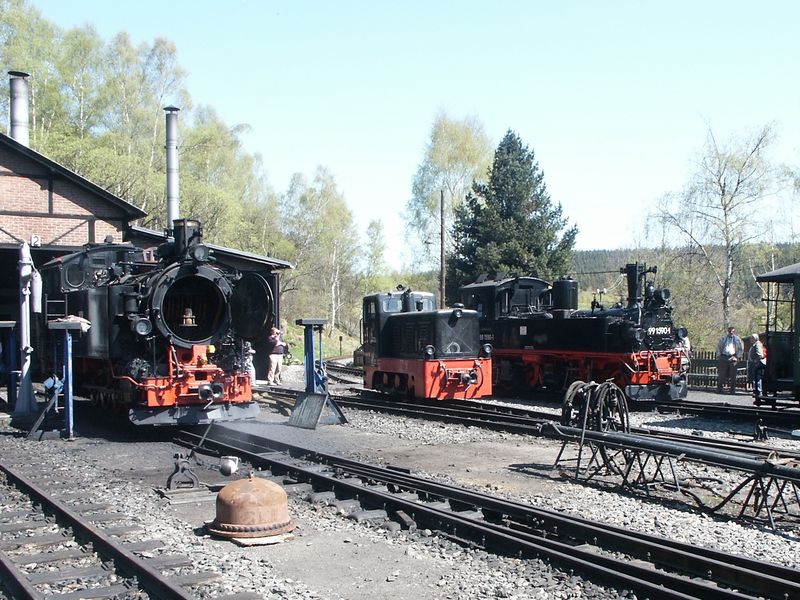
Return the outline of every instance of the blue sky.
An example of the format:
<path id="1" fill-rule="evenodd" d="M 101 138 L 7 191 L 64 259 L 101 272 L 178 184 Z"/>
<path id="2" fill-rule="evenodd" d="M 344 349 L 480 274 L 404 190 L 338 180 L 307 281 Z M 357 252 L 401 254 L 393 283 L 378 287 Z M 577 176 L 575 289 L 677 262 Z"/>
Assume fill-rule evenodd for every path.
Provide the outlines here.
<path id="1" fill-rule="evenodd" d="M 370 218 L 383 220 L 394 267 L 410 260 L 403 253 L 401 216 L 436 113 L 443 108 L 451 117 L 478 116 L 496 145 L 510 127 L 534 150 L 552 197 L 579 228 L 578 249 L 615 248 L 648 242 L 641 232 L 646 213 L 663 194 L 684 186 L 710 125 L 718 138 L 749 133 L 772 121 L 779 136 L 772 153 L 773 161 L 800 165 L 800 3 L 788 1 L 762 2 L 506 2 L 270 1 L 144 0 L 122 3 L 105 0 L 31 0 L 44 16 L 66 28 L 91 23 L 106 40 L 123 29 L 139 44 L 163 35 L 176 43 L 179 61 L 188 73 L 188 88 L 195 103 L 213 106 L 228 124 L 248 123 L 253 129 L 244 138 L 248 150 L 262 154 L 271 186 L 282 192 L 294 172 L 312 173 L 319 164 L 331 170 L 363 232 Z"/>

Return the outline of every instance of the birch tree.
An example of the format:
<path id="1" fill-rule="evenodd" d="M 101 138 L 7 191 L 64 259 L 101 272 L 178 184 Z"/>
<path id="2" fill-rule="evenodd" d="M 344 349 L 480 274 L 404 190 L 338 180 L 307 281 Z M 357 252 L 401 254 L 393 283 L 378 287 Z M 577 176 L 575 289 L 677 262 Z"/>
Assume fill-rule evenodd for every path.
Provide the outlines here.
<path id="1" fill-rule="evenodd" d="M 710 298 L 719 307 L 722 317 L 721 330 L 731 325 L 731 308 L 735 282 L 740 271 L 747 271 L 746 247 L 764 234 L 766 221 L 758 211 L 774 193 L 774 170 L 767 158 L 767 151 L 774 138 L 772 127 L 768 125 L 748 136 L 719 143 L 713 132 L 709 129 L 705 146 L 699 158 L 695 172 L 683 191 L 667 195 L 660 204 L 658 214 L 667 231 L 675 234 L 694 264 L 702 266 L 717 292 L 716 298 Z"/>
<path id="2" fill-rule="evenodd" d="M 482 124 L 477 117 L 469 116 L 459 120 L 451 118 L 444 112 L 440 112 L 435 119 L 422 161 L 417 168 L 412 185 L 412 195 L 406 206 L 406 229 L 416 249 L 415 256 L 420 258 L 418 266 L 429 267 L 438 266 L 440 239 L 440 205 L 442 191 L 444 195 L 446 230 L 452 223 L 455 209 L 462 204 L 474 180 L 484 178 L 491 160 L 492 153 L 491 144 Z M 444 245 L 449 250 L 451 245 L 449 236 Z"/>

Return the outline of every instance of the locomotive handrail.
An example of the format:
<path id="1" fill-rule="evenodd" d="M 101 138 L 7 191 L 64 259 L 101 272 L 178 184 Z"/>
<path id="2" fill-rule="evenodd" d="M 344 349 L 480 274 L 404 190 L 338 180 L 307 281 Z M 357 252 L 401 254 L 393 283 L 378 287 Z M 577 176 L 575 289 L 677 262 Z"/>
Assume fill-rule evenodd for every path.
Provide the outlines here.
<path id="1" fill-rule="evenodd" d="M 157 391 L 162 391 L 168 389 L 169 385 L 166 384 L 159 386 L 152 384 L 148 384 L 142 383 L 137 381 L 131 377 L 126 375 L 117 375 L 114 370 L 113 364 L 109 364 L 109 369 L 110 367 L 112 377 L 115 379 L 127 381 L 133 385 L 138 388 L 142 388 Z"/>

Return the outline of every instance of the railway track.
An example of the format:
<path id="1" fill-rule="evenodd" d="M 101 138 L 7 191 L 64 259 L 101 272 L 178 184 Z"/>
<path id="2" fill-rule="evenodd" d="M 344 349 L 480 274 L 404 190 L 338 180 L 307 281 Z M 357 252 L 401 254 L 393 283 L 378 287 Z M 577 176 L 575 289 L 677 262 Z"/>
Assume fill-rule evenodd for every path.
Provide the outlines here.
<path id="1" fill-rule="evenodd" d="M 96 504 L 66 479 L 45 472 L 42 464 L 23 469 L 9 467 L 12 456 L 5 456 L 0 468 L 0 496 L 3 500 L 0 512 L 0 583 L 10 598 L 31 600 L 56 597 L 60 600 L 91 598 L 141 599 L 148 598 L 187 600 L 197 597 L 196 588 L 213 582 L 219 575 L 212 572 L 181 573 L 186 569 L 192 570 L 192 561 L 184 555 L 164 554 L 152 559 L 142 557 L 165 545 L 158 539 L 142 539 L 143 531 L 135 525 L 120 524 L 125 517 L 103 504 Z"/>
<path id="2" fill-rule="evenodd" d="M 499 404 L 461 400 L 452 402 L 411 400 L 396 398 L 363 391 L 357 396 L 335 396 L 335 400 L 340 406 L 381 412 L 400 416 L 433 420 L 526 435 L 545 435 L 553 437 L 553 430 L 544 426 L 559 420 L 561 416 L 551 412 L 525 409 Z M 737 453 L 756 458 L 766 459 L 775 456 L 774 448 L 753 443 L 734 440 L 710 438 L 638 427 L 631 427 L 629 432 L 655 439 L 685 443 L 708 449 Z M 270 390 L 270 394 L 290 400 L 300 394 L 291 389 Z M 781 451 L 781 457 L 800 460 L 800 452 Z"/>
<path id="3" fill-rule="evenodd" d="M 728 418 L 772 425 L 793 426 L 800 424 L 800 410 L 795 406 L 785 406 L 772 408 L 735 405 L 723 402 L 719 403 L 708 402 L 682 401 L 659 403 L 645 402 L 630 402 L 631 411 L 649 411 L 656 409 L 662 412 L 674 412 L 712 417 Z M 341 383 L 351 383 L 363 378 L 363 369 L 355 367 L 344 366 L 335 362 L 326 362 L 327 373 Z"/>
<path id="4" fill-rule="evenodd" d="M 644 599 L 723 599 L 759 597 L 781 599 L 800 598 L 800 586 L 795 570 L 632 531 L 527 505 L 415 476 L 406 470 L 380 467 L 236 432 L 226 427 L 220 427 L 203 435 L 183 431 L 176 442 L 203 452 L 221 455 L 238 455 L 282 485 L 291 493 L 300 493 L 313 502 L 330 504 L 359 521 L 391 521 L 404 528 L 429 528 L 461 543 L 512 556 L 539 558 L 621 589 L 631 590 Z"/>
<path id="5" fill-rule="evenodd" d="M 734 405 L 726 403 L 721 403 L 686 401 L 659 403 L 654 406 L 660 412 L 673 412 L 698 415 L 711 418 L 716 417 L 750 421 L 754 423 L 759 423 L 788 426 L 797 426 L 800 422 L 800 411 L 795 407 L 781 407 L 773 409 L 761 407 Z M 651 402 L 650 411 L 654 407 Z"/>

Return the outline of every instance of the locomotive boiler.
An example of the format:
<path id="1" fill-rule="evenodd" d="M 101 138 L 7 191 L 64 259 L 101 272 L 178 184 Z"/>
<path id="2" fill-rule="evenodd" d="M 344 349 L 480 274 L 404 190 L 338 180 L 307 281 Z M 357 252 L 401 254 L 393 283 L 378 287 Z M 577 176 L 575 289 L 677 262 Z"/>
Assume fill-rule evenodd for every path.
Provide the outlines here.
<path id="1" fill-rule="evenodd" d="M 357 352 L 363 362 L 365 388 L 405 395 L 411 397 L 443 400 L 488 397 L 492 392 L 491 345 L 480 343 L 478 312 L 457 305 L 451 309 L 437 310 L 433 294 L 401 289 L 395 292 L 372 294 L 363 299 L 362 345 Z"/>
<path id="2" fill-rule="evenodd" d="M 687 334 L 684 329 L 674 327 L 669 289 L 657 287 L 646 279 L 648 274 L 656 274 L 656 268 L 634 262 L 619 270 L 627 279 L 628 302 L 607 308 L 595 300 L 589 310 L 578 310 L 578 282 L 570 278 L 550 282 L 534 277 L 512 277 L 499 280 L 483 280 L 460 288 L 461 302 L 480 313 L 481 340 L 492 343 L 496 384 L 518 389 L 531 388 L 561 393 L 574 381 L 612 381 L 624 390 L 629 398 L 667 400 L 686 396 L 686 375 L 688 360 L 678 341 Z"/>
<path id="3" fill-rule="evenodd" d="M 42 268 L 47 309 L 46 320 L 65 315 L 83 317 L 92 325 L 73 345 L 73 367 L 76 389 L 89 397 L 104 410 L 127 409 L 130 420 L 139 425 L 193 424 L 254 417 L 259 410 L 252 397 L 251 364 L 251 341 L 260 336 L 276 321 L 274 296 L 278 276 L 263 277 L 255 272 L 244 273 L 215 263 L 211 250 L 203 241 L 201 223 L 191 219 L 175 219 L 173 231 L 175 238 L 157 247 L 154 257 L 148 257 L 144 250 L 129 244 L 91 244 L 79 252 L 55 259 Z"/>

